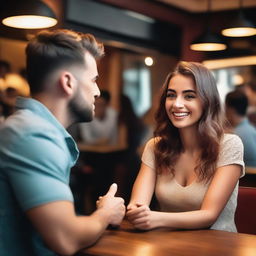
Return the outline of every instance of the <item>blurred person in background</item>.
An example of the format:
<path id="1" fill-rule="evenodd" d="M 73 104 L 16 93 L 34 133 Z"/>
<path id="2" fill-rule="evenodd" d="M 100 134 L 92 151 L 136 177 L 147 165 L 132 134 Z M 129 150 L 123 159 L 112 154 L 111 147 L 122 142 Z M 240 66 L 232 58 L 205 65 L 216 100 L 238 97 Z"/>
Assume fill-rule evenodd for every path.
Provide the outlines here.
<path id="1" fill-rule="evenodd" d="M 9 62 L 4 60 L 0 60 L 0 123 L 2 123 L 8 115 L 9 114 L 9 110 L 8 106 L 5 102 L 5 93 L 6 85 L 5 78 L 6 80 L 6 75 L 11 72 L 11 66 Z"/>
<path id="2" fill-rule="evenodd" d="M 69 30 L 41 30 L 28 44 L 26 48 L 27 68 L 27 78 L 29 83 L 32 98 L 19 97 L 16 102 L 17 111 L 8 118 L 0 128 L 0 210 L 0 234 L 1 240 L 0 255 L 19 256 L 35 255 L 39 256 L 62 255 L 72 255 L 81 249 L 94 243 L 102 234 L 109 224 L 118 225 L 122 220 L 125 212 L 124 199 L 115 196 L 117 185 L 113 183 L 107 193 L 97 200 L 97 209 L 89 216 L 76 216 L 73 197 L 69 185 L 70 169 L 76 162 L 79 153 L 75 142 L 66 129 L 73 123 L 91 121 L 94 115 L 94 103 L 100 92 L 96 82 L 98 75 L 96 60 L 104 54 L 103 45 L 98 43 L 92 35 L 74 32 Z"/>
<path id="3" fill-rule="evenodd" d="M 128 200 L 130 197 L 131 189 L 139 170 L 140 164 L 140 148 L 144 146 L 144 139 L 148 132 L 148 128 L 145 124 L 142 119 L 137 116 L 135 112 L 131 101 L 129 97 L 121 93 L 120 100 L 120 108 L 118 120 L 119 136 L 122 136 L 123 144 L 126 145 L 124 150 L 120 154 L 118 160 L 118 164 L 116 167 L 114 175 L 114 179 L 119 185 L 119 195 Z"/>
<path id="4" fill-rule="evenodd" d="M 87 214 L 95 210 L 95 202 L 100 194 L 104 193 L 108 187 L 113 181 L 113 175 L 116 164 L 117 152 L 120 151 L 118 137 L 118 112 L 110 106 L 111 94 L 106 90 L 101 90 L 100 96 L 95 99 L 95 118 L 89 123 L 79 123 L 76 128 L 78 145 L 81 152 L 77 165 L 73 168 L 72 173 L 74 182 L 72 186 L 73 191 L 77 195 L 76 200 L 76 208 L 78 212 Z"/>
<path id="5" fill-rule="evenodd" d="M 113 109 L 110 105 L 111 96 L 109 92 L 105 90 L 101 90 L 101 95 L 95 101 L 95 116 L 93 120 L 89 123 L 80 123 L 79 125 L 81 140 L 82 143 L 87 145 L 96 146 L 115 145 L 117 142 L 117 115 L 118 115 L 117 111 Z"/>
<path id="6" fill-rule="evenodd" d="M 16 100 L 19 94 L 18 90 L 12 87 L 7 87 L 4 92 L 4 102 L 5 106 L 4 109 L 4 114 L 6 118 L 12 114 L 13 112 L 14 114 L 15 108 Z"/>
<path id="7" fill-rule="evenodd" d="M 17 96 L 29 96 L 29 87 L 27 82 L 25 78 L 23 78 L 20 74 L 13 72 L 11 72 L 11 65 L 6 61 L 0 60 L 0 86 L 1 94 L 0 103 L 2 110 L 2 115 L 3 119 L 5 119 L 15 111 L 15 104 Z"/>
<path id="8" fill-rule="evenodd" d="M 5 79 L 6 75 L 11 72 L 11 66 L 9 62 L 4 60 L 0 60 L 0 80 L 3 79 Z"/>
<path id="9" fill-rule="evenodd" d="M 5 103 L 4 105 L 4 91 L 0 89 L 0 123 L 1 123 L 5 120 L 4 107 Z"/>
<path id="10" fill-rule="evenodd" d="M 22 74 L 16 73 L 10 73 L 6 75 L 5 84 L 5 88 L 12 88 L 16 90 L 18 94 L 19 95 L 25 97 L 29 97 L 30 95 L 29 85 L 28 84 L 26 78 L 21 75 Z"/>
<path id="11" fill-rule="evenodd" d="M 248 103 L 247 116 L 250 122 L 256 127 L 256 82 L 252 81 L 253 82 L 246 83 L 244 89 L 246 95 L 248 99 Z"/>
<path id="12" fill-rule="evenodd" d="M 0 90 L 0 125 L 3 121 L 4 123 L 5 118 L 4 109 L 3 97 L 4 97 L 2 90 Z"/>
<path id="13" fill-rule="evenodd" d="M 232 128 L 234 133 L 238 135 L 241 139 L 243 143 L 244 147 L 244 161 L 246 166 L 256 167 L 256 129 L 249 121 L 246 114 L 247 113 L 248 101 L 247 96 L 242 92 L 237 90 L 231 92 L 226 95 L 225 104 L 226 112 L 226 116 Z"/>

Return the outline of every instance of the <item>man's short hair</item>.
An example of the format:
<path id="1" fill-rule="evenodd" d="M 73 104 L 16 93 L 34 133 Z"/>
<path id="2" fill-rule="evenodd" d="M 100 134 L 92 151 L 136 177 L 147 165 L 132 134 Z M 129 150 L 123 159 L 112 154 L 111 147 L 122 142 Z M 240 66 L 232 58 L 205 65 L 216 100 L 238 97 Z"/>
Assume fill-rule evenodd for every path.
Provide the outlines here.
<path id="1" fill-rule="evenodd" d="M 237 114 L 242 115 L 240 116 L 245 116 L 247 111 L 248 103 L 248 99 L 246 95 L 242 92 L 238 90 L 230 92 L 226 96 L 225 103 L 227 107 L 229 107 L 235 110 Z"/>
<path id="2" fill-rule="evenodd" d="M 27 79 L 30 86 L 31 95 L 44 91 L 44 84 L 47 78 L 56 70 L 63 67 L 67 68 L 76 65 L 84 65 L 86 68 L 86 64 L 84 61 L 84 56 L 85 52 L 89 52 L 96 60 L 104 55 L 104 48 L 102 44 L 97 42 L 93 35 L 73 31 L 64 29 L 59 29 L 55 30 L 44 30 L 38 33 L 28 44 L 26 48 L 27 62 Z"/>

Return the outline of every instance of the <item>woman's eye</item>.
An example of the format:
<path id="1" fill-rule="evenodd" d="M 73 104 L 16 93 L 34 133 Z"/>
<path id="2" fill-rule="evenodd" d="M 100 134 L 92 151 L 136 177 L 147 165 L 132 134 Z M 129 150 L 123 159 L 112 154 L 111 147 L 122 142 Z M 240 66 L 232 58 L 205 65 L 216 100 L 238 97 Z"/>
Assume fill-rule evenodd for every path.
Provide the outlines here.
<path id="1" fill-rule="evenodd" d="M 171 98 L 175 98 L 177 96 L 175 94 L 171 93 L 167 93 L 167 96 L 165 97 Z"/>
<path id="2" fill-rule="evenodd" d="M 196 96 L 191 94 L 189 94 L 184 97 L 187 99 L 192 99 L 196 98 Z"/>

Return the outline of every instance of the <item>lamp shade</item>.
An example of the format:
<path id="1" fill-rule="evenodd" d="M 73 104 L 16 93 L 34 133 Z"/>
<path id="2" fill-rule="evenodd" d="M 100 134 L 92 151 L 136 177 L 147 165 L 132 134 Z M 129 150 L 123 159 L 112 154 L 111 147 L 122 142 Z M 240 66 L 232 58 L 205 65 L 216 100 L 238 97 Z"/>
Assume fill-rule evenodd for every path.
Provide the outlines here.
<path id="1" fill-rule="evenodd" d="M 226 28 L 225 28 L 221 31 L 222 35 L 229 37 L 244 37 L 256 35 L 256 29 L 254 25 L 249 21 L 245 18 L 241 11 L 240 11 L 238 15 L 233 19 L 231 21 L 227 26 Z"/>
<path id="2" fill-rule="evenodd" d="M 191 43 L 190 48 L 191 50 L 198 51 L 219 51 L 224 50 L 228 47 L 227 46 L 219 36 L 213 33 L 212 33 L 208 30 L 205 32 L 195 40 Z"/>
<path id="3" fill-rule="evenodd" d="M 57 24 L 57 20 L 55 15 L 53 11 L 43 2 L 39 0 L 27 0 L 23 1 L 16 1 L 15 4 L 12 4 L 12 7 L 7 9 L 2 20 L 3 24 L 10 27 L 26 29 L 37 29 L 51 27 Z"/>

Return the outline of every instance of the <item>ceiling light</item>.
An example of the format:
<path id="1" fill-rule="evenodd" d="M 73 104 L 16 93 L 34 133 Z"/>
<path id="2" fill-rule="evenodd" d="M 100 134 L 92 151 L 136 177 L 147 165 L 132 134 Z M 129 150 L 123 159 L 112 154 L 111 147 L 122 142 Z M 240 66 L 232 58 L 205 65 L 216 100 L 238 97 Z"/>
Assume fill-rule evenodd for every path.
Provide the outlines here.
<path id="1" fill-rule="evenodd" d="M 256 29 L 254 25 L 249 21 L 245 18 L 242 12 L 242 0 L 240 0 L 239 9 L 239 11 L 235 17 L 229 23 L 229 25 L 221 31 L 222 35 L 229 37 L 244 37 L 256 35 Z"/>
<path id="2" fill-rule="evenodd" d="M 152 66 L 154 62 L 152 58 L 150 57 L 146 57 L 144 60 L 145 64 L 148 66 Z"/>
<path id="3" fill-rule="evenodd" d="M 207 17 L 207 23 L 206 28 L 203 34 L 202 34 L 191 43 L 190 48 L 191 50 L 198 51 L 219 51 L 224 50 L 228 47 L 227 46 L 223 41 L 221 37 L 214 33 L 210 32 L 210 14 L 211 4 L 210 0 L 208 0 Z"/>
<path id="4" fill-rule="evenodd" d="M 29 0 L 21 3 L 21 1 L 17 1 L 17 4 L 11 8 L 5 12 L 5 16 L 2 20 L 2 23 L 7 26 L 15 28 L 28 29 L 39 29 L 44 28 L 51 27 L 57 24 L 57 20 L 55 15 L 51 9 L 43 2 L 39 0 Z"/>
<path id="5" fill-rule="evenodd" d="M 192 42 L 190 46 L 190 49 L 196 51 L 217 51 L 224 50 L 228 47 L 226 45 L 218 35 L 209 32 L 211 31 L 205 31 L 202 35 Z"/>
<path id="6" fill-rule="evenodd" d="M 253 25 L 252 23 L 245 19 L 241 12 L 230 24 L 227 28 L 225 28 L 221 31 L 222 35 L 229 37 L 244 37 L 256 35 L 256 29 Z"/>
<path id="7" fill-rule="evenodd" d="M 210 60 L 203 61 L 203 63 L 207 68 L 212 69 L 228 68 L 232 67 L 243 66 L 256 65 L 256 56 L 246 56 L 244 57 L 239 57 L 222 59 Z"/>

